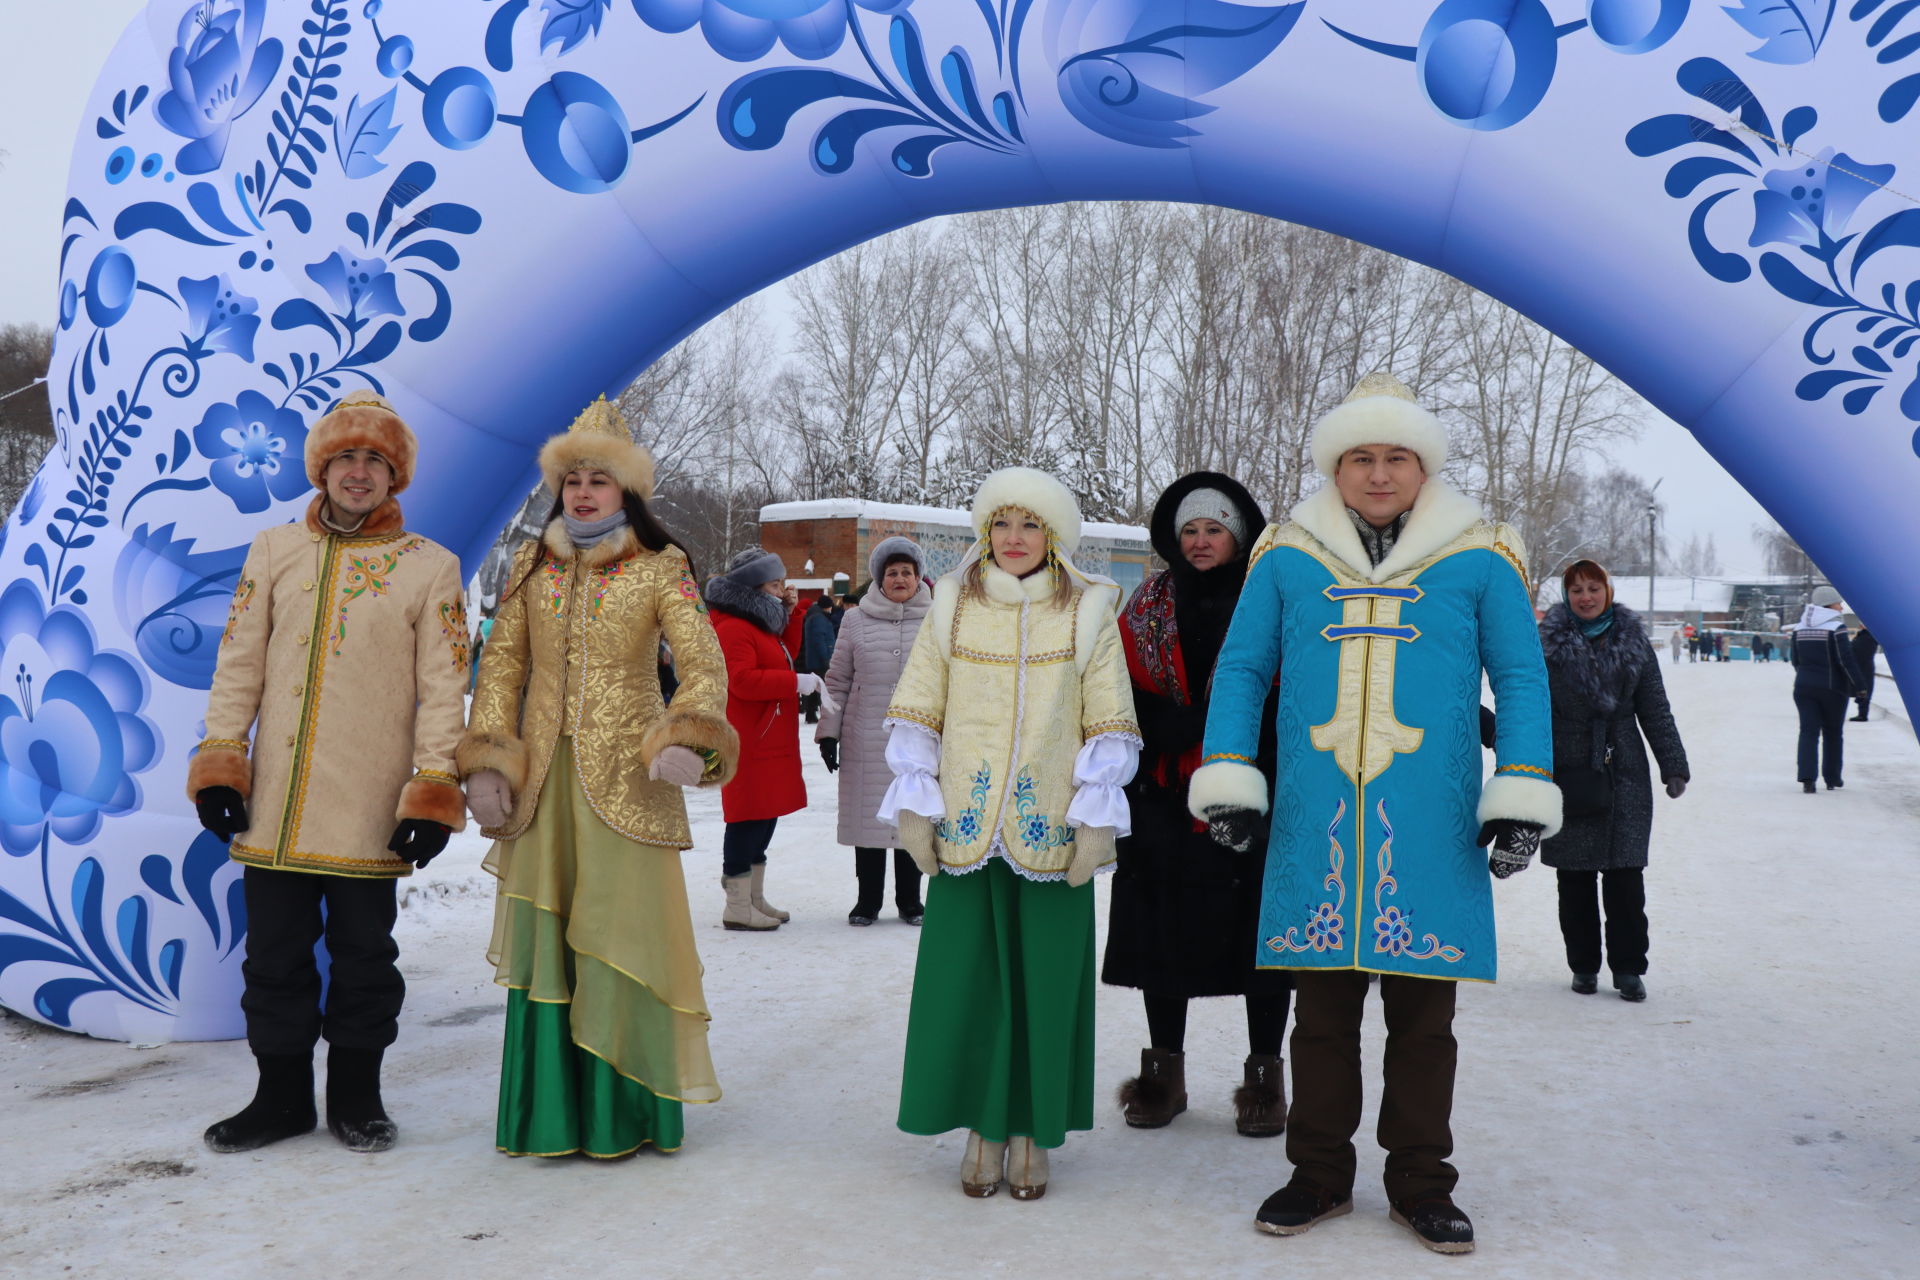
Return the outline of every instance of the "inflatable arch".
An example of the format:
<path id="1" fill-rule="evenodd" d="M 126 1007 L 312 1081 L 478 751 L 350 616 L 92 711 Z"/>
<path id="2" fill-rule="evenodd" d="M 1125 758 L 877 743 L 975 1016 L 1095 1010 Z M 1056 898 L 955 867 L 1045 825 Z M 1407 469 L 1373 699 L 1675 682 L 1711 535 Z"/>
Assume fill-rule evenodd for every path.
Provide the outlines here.
<path id="1" fill-rule="evenodd" d="M 475 563 L 532 480 L 535 443 L 730 303 L 844 247 L 934 214 L 1040 202 L 1119 198 L 1215 203 L 1321 227 L 1443 269 L 1509 303 L 1580 347 L 1693 432 L 1823 565 L 1879 636 L 1899 676 L 1920 688 L 1920 607 L 1911 588 L 1920 393 L 1920 216 L 1912 115 L 1920 90 L 1920 12 L 1898 0 L 1246 0 L 153 0 L 104 68 L 76 147 L 62 229 L 52 392 L 58 442 L 0 533 L 0 1003 L 31 1017 L 109 1038 L 212 1038 L 239 1035 L 237 869 L 198 827 L 181 789 L 236 574 L 251 534 L 300 511 L 304 433 L 327 402 L 369 386 L 394 400 L 423 441 L 409 523 Z"/>

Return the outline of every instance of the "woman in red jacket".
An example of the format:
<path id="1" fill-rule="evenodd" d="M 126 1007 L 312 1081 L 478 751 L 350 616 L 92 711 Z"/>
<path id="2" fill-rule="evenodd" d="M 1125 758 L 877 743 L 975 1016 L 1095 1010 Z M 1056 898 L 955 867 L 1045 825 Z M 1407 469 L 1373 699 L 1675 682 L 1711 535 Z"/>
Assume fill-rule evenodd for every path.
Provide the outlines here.
<path id="1" fill-rule="evenodd" d="M 778 557 L 756 546 L 737 552 L 722 573 L 707 580 L 705 595 L 725 659 L 728 678 L 727 718 L 741 739 L 739 770 L 721 792 L 726 827 L 723 844 L 723 886 L 728 900 L 721 923 L 728 930 L 772 930 L 791 917 L 769 904 L 763 896 L 766 853 L 778 819 L 807 805 L 799 752 L 798 698 L 823 687 L 818 675 L 796 672 L 781 637 L 796 595 L 786 584 L 784 566 Z"/>

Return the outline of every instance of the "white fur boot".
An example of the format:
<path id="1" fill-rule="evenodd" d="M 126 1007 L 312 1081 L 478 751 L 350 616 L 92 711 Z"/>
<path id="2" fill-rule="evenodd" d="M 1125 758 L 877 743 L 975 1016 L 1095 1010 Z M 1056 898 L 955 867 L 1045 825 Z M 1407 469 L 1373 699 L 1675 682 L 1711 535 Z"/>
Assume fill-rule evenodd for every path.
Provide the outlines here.
<path id="1" fill-rule="evenodd" d="M 754 908 L 762 914 L 773 918 L 780 923 L 788 922 L 791 918 L 790 914 L 771 905 L 764 898 L 763 891 L 766 863 L 762 862 L 753 865 L 750 874 L 750 899 Z"/>

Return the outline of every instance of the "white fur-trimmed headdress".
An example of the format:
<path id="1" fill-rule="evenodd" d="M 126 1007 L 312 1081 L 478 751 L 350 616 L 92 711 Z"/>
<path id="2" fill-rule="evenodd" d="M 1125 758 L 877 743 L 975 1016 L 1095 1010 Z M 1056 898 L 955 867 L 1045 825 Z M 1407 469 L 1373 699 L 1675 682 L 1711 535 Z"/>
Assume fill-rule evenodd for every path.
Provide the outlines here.
<path id="1" fill-rule="evenodd" d="M 649 451 L 632 439 L 631 433 L 618 409 L 602 395 L 578 416 L 568 431 L 550 438 L 540 450 L 539 463 L 542 476 L 550 491 L 558 497 L 567 473 L 583 466 L 603 471 L 626 490 L 647 501 L 653 497 L 656 467 Z"/>
<path id="2" fill-rule="evenodd" d="M 1341 404 L 1322 417 L 1312 428 L 1310 450 L 1316 469 L 1329 479 L 1335 475 L 1341 457 L 1350 449 L 1369 444 L 1404 447 L 1417 454 L 1428 477 L 1438 475 L 1446 462 L 1449 442 L 1446 429 L 1434 415 L 1417 404 L 1409 388 L 1388 373 L 1372 373 L 1361 379 Z"/>
<path id="3" fill-rule="evenodd" d="M 1062 556 L 1071 556 L 1079 545 L 1081 534 L 1081 516 L 1076 499 L 1062 482 L 1050 474 L 1028 467 L 1010 467 L 991 473 L 983 482 L 970 508 L 973 532 L 983 541 L 987 538 L 995 513 L 1017 506 L 1032 513 L 1046 525 L 1054 546 Z"/>

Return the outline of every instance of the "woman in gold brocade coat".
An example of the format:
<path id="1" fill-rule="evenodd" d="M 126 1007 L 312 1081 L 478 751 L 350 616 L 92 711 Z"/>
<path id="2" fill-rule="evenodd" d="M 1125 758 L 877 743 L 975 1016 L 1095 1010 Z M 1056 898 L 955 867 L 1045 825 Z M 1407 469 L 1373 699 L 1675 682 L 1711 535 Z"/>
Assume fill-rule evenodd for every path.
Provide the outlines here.
<path id="1" fill-rule="evenodd" d="M 496 1143 L 507 1154 L 618 1156 L 649 1143 L 670 1151 L 683 1142 L 682 1102 L 714 1102 L 720 1094 L 707 1048 L 707 1014 L 679 854 L 692 844 L 680 786 L 720 786 L 733 772 L 739 745 L 725 718 L 726 670 L 686 555 L 645 507 L 653 486 L 653 462 L 603 398 L 541 450 L 541 473 L 559 498 L 544 535 L 518 553 L 480 666 L 468 731 L 455 754 L 474 815 L 497 842 L 484 865 L 500 879 L 490 957 L 509 996 Z M 663 702 L 656 663 L 663 636 L 674 654 L 679 683 L 670 709 Z"/>

